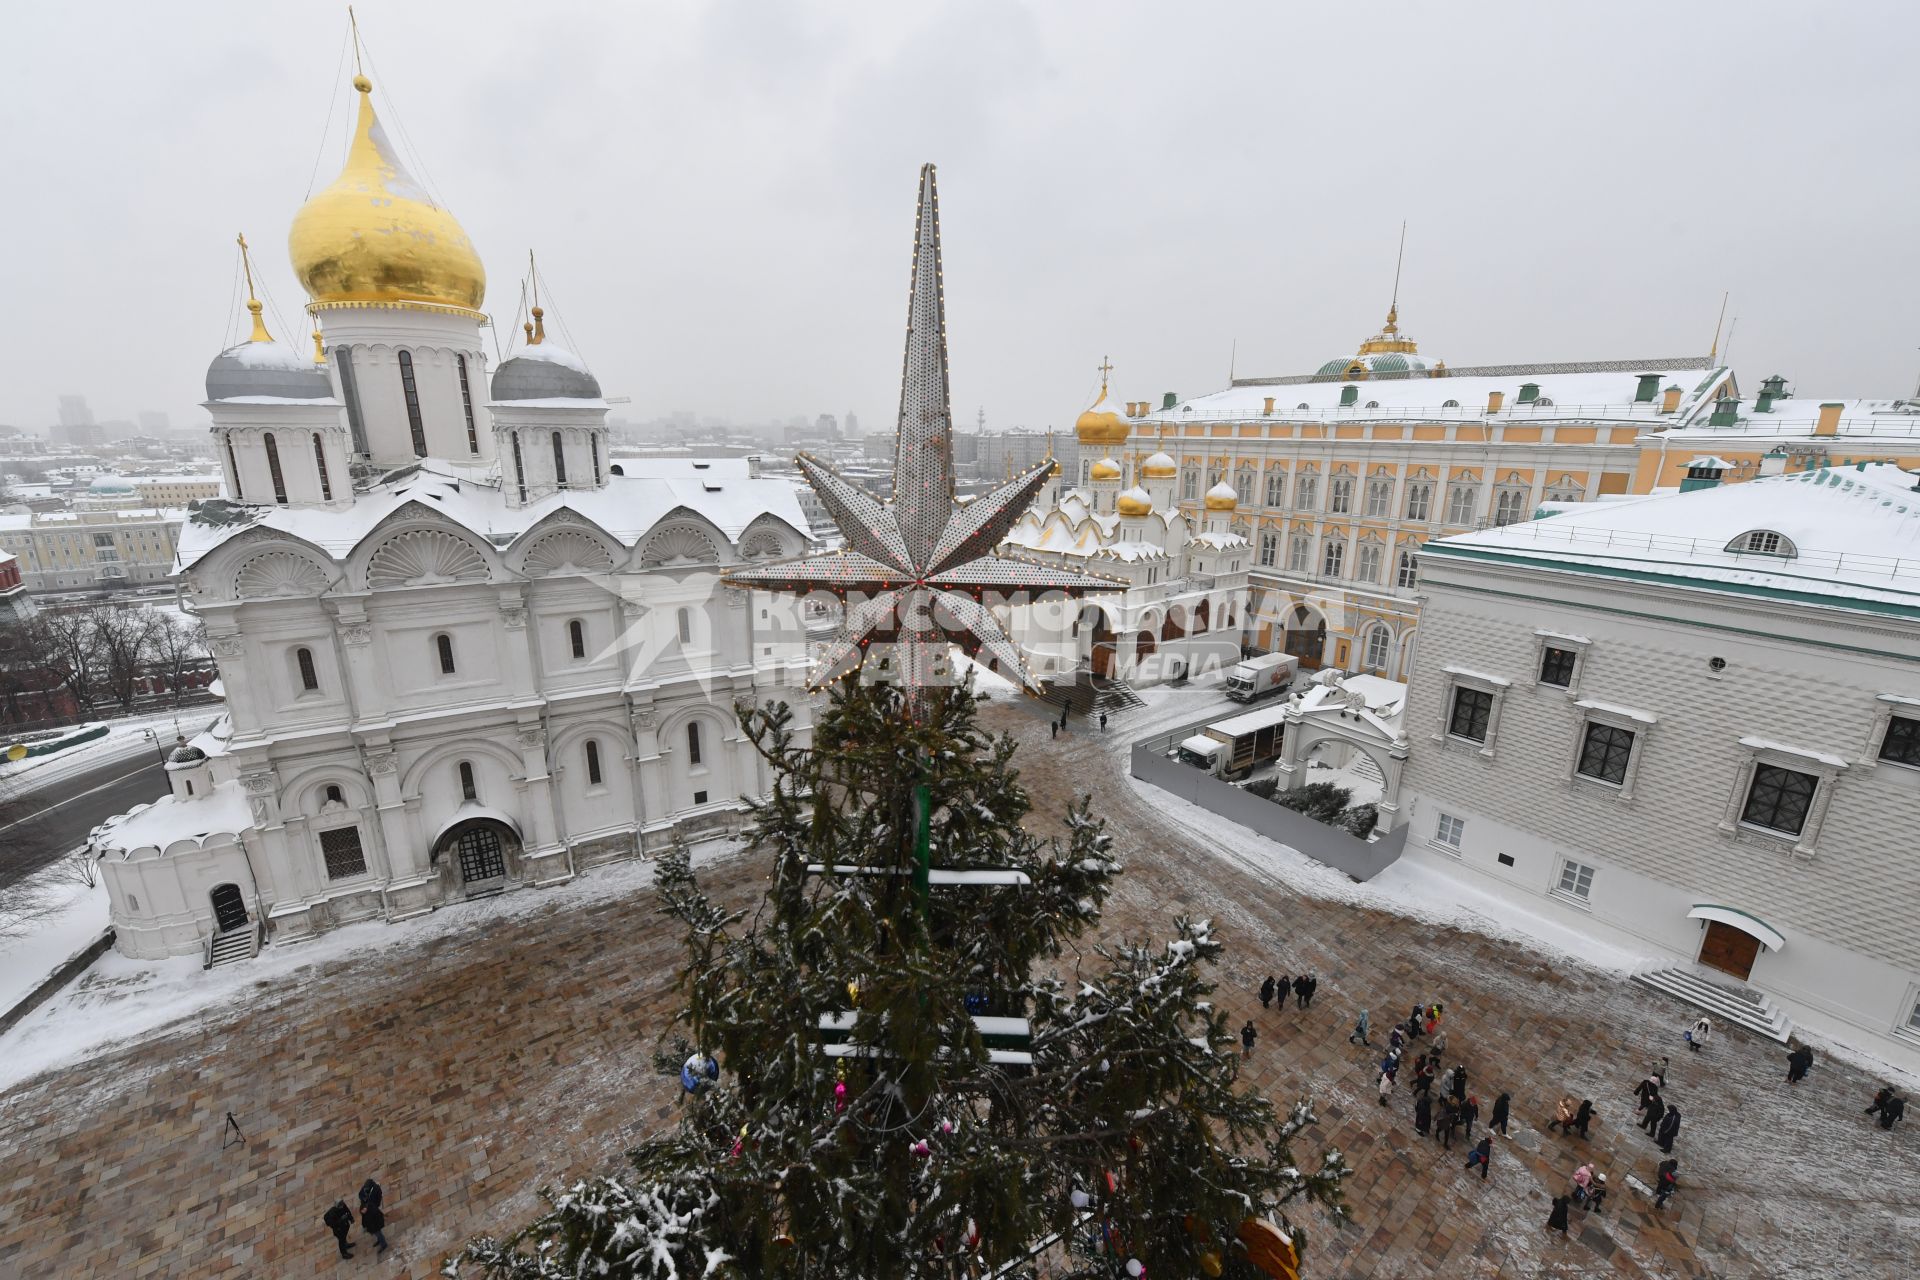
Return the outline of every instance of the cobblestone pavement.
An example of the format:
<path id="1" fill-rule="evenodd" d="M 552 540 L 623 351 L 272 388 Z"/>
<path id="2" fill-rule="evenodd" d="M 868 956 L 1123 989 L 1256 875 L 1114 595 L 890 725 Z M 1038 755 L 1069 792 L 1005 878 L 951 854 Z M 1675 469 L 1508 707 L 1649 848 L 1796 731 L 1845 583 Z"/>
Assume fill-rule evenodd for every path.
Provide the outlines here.
<path id="1" fill-rule="evenodd" d="M 1519 946 L 1339 902 L 1313 900 L 1210 853 L 1157 793 L 1136 792 L 1115 749 L 1143 711 L 1116 718 L 1107 741 L 1076 731 L 1051 743 L 1042 720 L 1022 706 L 996 704 L 987 716 L 1027 741 L 1020 762 L 1043 820 L 1062 811 L 1069 794 L 1091 789 L 1129 865 L 1104 921 L 1109 935 L 1164 934 L 1174 913 L 1213 917 L 1228 945 L 1221 1000 L 1236 1021 L 1251 1016 L 1263 1032 L 1247 1071 L 1282 1104 L 1311 1092 L 1321 1120 L 1296 1155 L 1337 1144 L 1353 1161 L 1350 1225 L 1309 1220 L 1311 1276 L 1746 1276 L 1910 1274 L 1917 1219 L 1902 1203 L 1920 1170 L 1911 1134 L 1879 1132 L 1859 1112 L 1873 1084 L 1863 1073 L 1823 1059 L 1804 1086 L 1788 1092 L 1780 1047 L 1730 1030 L 1698 1058 L 1676 1056 L 1670 1093 L 1686 1110 L 1681 1195 L 1659 1215 L 1626 1182 L 1650 1179 L 1659 1152 L 1632 1126 L 1630 1089 L 1653 1055 L 1677 1048 L 1688 1009 L 1607 976 L 1552 963 Z M 679 944 L 644 891 L 491 921 L 473 931 L 314 967 L 236 1011 L 212 1009 L 168 1032 L 27 1082 L 6 1095 L 0 1134 L 0 1277 L 427 1276 L 460 1240 L 531 1216 L 539 1184 L 610 1167 L 637 1135 L 671 1118 L 676 1087 L 647 1061 L 672 999 Z M 1413 1136 L 1404 1088 L 1385 1109 L 1374 1101 L 1375 1057 L 1345 1042 L 1357 1007 L 1371 1008 L 1379 1042 L 1390 1014 L 1419 998 L 1446 1002 L 1450 1060 L 1466 1061 L 1484 1106 L 1503 1088 L 1513 1091 L 1515 1123 L 1486 1183 L 1463 1172 L 1464 1146 L 1446 1152 Z M 392 1250 L 377 1263 L 365 1242 L 352 1262 L 338 1261 L 319 1215 L 371 1174 L 386 1186 Z M 1574 1215 L 1570 1238 L 1544 1231 L 1549 1199 L 1586 1155 L 1608 1172 L 1616 1195 L 1606 1216 Z M 1313 1010 L 1262 1013 L 1252 992 L 1264 972 L 1304 968 L 1322 978 Z M 1541 1131 L 1550 1100 L 1564 1087 L 1595 1098 L 1601 1119 L 1590 1146 Z M 718 863 L 702 877 L 723 900 L 746 901 L 763 883 L 762 863 L 748 856 Z M 220 1125 L 232 1110 L 248 1140 L 223 1151 Z"/>

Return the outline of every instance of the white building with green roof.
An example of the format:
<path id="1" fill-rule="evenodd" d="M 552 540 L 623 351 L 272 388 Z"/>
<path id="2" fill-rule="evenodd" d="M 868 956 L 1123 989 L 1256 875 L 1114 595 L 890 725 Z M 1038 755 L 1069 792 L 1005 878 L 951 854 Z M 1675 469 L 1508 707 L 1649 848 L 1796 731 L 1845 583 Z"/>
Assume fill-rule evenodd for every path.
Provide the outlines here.
<path id="1" fill-rule="evenodd" d="M 1682 493 L 1590 503 L 1562 515 L 1436 540 L 1421 550 L 1422 642 L 1409 692 L 1408 851 L 1646 957 L 1641 979 L 1780 1039 L 1795 1024 L 1920 1069 L 1920 544 L 1920 477 L 1889 464 L 1781 475 Z"/>

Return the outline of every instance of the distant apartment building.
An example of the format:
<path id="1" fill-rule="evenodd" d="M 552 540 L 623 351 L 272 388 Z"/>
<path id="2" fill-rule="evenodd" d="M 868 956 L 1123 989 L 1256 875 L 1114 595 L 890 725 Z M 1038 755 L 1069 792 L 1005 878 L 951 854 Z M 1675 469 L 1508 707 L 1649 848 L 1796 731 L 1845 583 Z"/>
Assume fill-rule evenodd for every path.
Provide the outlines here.
<path id="1" fill-rule="evenodd" d="M 153 508 L 186 508 L 190 503 L 222 496 L 222 478 L 217 474 L 201 475 L 164 475 L 127 477 L 142 507 Z"/>
<path id="2" fill-rule="evenodd" d="M 31 592 L 106 590 L 166 582 L 172 571 L 184 512 L 179 510 L 138 509 L 0 514 L 0 549 L 16 558 L 25 588 Z"/>

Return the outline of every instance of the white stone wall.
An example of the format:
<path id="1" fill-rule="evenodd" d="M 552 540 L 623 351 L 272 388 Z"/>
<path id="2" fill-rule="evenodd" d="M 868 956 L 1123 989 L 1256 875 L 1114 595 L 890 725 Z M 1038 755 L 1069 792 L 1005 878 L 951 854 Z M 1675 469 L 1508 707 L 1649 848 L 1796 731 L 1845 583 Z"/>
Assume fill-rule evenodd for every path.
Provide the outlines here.
<path id="1" fill-rule="evenodd" d="M 1788 946 L 1757 959 L 1750 982 L 1820 1015 L 1884 1037 L 1911 1014 L 1910 989 L 1920 978 L 1920 857 L 1911 833 L 1920 814 L 1920 771 L 1875 761 L 1887 693 L 1920 698 L 1920 630 L 1912 622 L 1836 613 L 1753 596 L 1696 594 L 1668 587 L 1430 557 L 1423 560 L 1421 637 L 1406 725 L 1413 747 L 1407 780 L 1415 845 L 1432 839 L 1441 812 L 1466 820 L 1458 863 L 1518 893 L 1557 903 L 1576 924 L 1633 936 L 1652 954 L 1691 960 L 1700 945 L 1700 925 L 1685 915 L 1694 902 L 1712 902 L 1751 912 L 1782 932 Z M 1749 830 L 1737 821 L 1752 752 L 1740 739 L 1764 739 L 1847 760 L 1814 808 L 1818 830 L 1798 843 Z M 1574 777 L 1585 700 L 1643 713 L 1626 788 Z M 1449 684 L 1480 675 L 1498 677 L 1494 732 L 1485 749 L 1444 734 Z M 1588 639 L 1572 693 L 1537 683 L 1542 628 Z M 1563 858 L 1596 868 L 1588 902 L 1565 900 L 1554 892 Z"/>
<path id="2" fill-rule="evenodd" d="M 348 346 L 371 459 L 384 466 L 402 466 L 417 457 L 404 397 L 399 353 L 405 349 L 412 357 L 429 457 L 487 462 L 493 455 L 493 437 L 485 406 L 488 400 L 488 367 L 477 320 L 453 313 L 368 304 L 328 309 L 322 313 L 325 347 L 331 353 Z M 459 357 L 465 358 L 473 420 L 471 437 L 459 377 Z M 329 372 L 344 403 L 338 359 L 330 355 Z"/>

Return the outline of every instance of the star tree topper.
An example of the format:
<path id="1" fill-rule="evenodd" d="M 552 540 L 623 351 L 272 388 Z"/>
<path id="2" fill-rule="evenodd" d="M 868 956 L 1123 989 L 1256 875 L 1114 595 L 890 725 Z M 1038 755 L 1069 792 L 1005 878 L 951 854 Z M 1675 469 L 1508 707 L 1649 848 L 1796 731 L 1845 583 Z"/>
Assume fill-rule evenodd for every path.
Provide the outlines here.
<path id="1" fill-rule="evenodd" d="M 954 494 L 952 436 L 935 167 L 929 163 L 921 168 L 892 499 L 884 501 L 809 454 L 797 455 L 796 463 L 844 535 L 845 549 L 732 571 L 724 580 L 734 587 L 797 594 L 826 590 L 844 603 L 845 629 L 827 648 L 809 682 L 815 689 L 860 669 L 877 647 L 878 670 L 867 673 L 913 691 L 953 681 L 950 645 L 971 655 L 983 653 L 1002 671 L 1036 692 L 1041 687 L 1015 644 L 989 609 L 987 599 L 1059 594 L 1069 597 L 1126 590 L 1126 581 L 1077 572 L 993 550 L 1043 488 L 1055 464 L 1050 457 L 986 495 L 961 503 Z"/>

